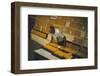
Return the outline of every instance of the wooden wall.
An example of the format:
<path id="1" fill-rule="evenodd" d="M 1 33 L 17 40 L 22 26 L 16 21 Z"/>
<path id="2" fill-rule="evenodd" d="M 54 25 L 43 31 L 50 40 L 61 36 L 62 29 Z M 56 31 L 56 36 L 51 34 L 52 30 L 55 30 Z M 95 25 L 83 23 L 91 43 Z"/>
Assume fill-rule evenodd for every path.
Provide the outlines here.
<path id="1" fill-rule="evenodd" d="M 49 27 L 53 25 L 55 27 L 59 29 L 65 34 L 67 39 L 72 42 L 76 43 L 80 45 L 87 46 L 87 32 L 88 26 L 87 28 L 88 22 L 86 17 L 71 17 L 65 16 L 67 17 L 63 16 L 33 16 L 33 17 L 36 21 L 36 23 L 34 27 L 32 28 L 34 28 L 45 33 L 49 33 Z"/>

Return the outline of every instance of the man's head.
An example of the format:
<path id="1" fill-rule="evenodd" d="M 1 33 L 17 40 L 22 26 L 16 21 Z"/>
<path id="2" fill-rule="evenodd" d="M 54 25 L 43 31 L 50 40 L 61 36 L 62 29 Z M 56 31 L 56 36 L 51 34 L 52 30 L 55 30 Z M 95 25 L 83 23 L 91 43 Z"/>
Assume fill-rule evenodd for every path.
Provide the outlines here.
<path id="1" fill-rule="evenodd" d="M 55 33 L 55 27 L 54 26 L 50 26 L 50 28 L 49 32 L 53 34 Z"/>

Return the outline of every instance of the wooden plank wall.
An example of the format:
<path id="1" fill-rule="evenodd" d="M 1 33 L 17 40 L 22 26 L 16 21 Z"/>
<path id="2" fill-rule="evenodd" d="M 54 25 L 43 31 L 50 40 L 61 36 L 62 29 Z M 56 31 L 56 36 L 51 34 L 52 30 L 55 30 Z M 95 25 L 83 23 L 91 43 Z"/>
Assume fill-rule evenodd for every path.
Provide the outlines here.
<path id="1" fill-rule="evenodd" d="M 85 17 L 71 17 L 65 16 L 67 17 L 63 16 L 34 16 L 32 17 L 36 19 L 36 23 L 34 27 L 32 28 L 38 29 L 38 30 L 48 34 L 49 32 L 49 27 L 52 26 L 53 26 L 60 29 L 65 34 L 67 38 L 70 36 L 72 36 L 73 37 L 72 42 L 82 45 L 87 46 L 87 26 L 88 22 L 87 24 L 87 18 Z"/>

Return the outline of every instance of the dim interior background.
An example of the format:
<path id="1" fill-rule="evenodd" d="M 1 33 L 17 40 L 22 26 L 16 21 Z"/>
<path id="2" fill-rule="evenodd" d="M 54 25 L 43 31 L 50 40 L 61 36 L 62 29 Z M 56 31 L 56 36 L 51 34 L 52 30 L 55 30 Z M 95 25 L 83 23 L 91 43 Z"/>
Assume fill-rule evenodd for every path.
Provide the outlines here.
<path id="1" fill-rule="evenodd" d="M 100 33 L 100 25 L 99 27 L 100 22 L 99 23 L 100 19 L 100 0 L 1 0 L 0 3 L 0 76 L 56 76 L 54 75 L 61 76 L 85 76 L 85 75 L 90 76 L 88 75 L 93 76 L 99 76 L 100 72 L 99 69 L 100 71 L 100 59 L 98 61 L 98 70 L 89 70 L 73 71 L 58 72 L 60 73 L 57 72 L 47 73 L 29 74 L 15 75 L 11 73 L 10 72 L 10 68 L 11 64 L 10 66 L 11 58 L 11 42 L 10 37 L 11 39 L 10 35 L 11 37 L 11 18 L 10 11 L 11 13 L 10 7 L 11 9 L 10 3 L 14 1 L 18 1 L 33 2 L 47 3 L 66 4 L 71 5 L 69 4 L 74 5 L 80 5 L 93 6 L 97 6 L 99 7 L 98 18 L 98 28 L 99 28 L 98 33 Z M 98 55 L 99 53 L 98 57 L 99 56 L 98 58 L 100 58 L 100 49 L 98 49 Z M 98 35 L 98 44 L 100 41 L 100 35 Z M 100 44 L 98 45 L 99 47 L 100 45 Z"/>

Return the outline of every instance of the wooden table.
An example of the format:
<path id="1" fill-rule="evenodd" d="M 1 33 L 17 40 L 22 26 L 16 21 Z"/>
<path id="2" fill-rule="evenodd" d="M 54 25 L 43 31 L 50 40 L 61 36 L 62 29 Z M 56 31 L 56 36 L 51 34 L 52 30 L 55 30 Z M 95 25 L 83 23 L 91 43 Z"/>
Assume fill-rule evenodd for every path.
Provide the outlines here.
<path id="1" fill-rule="evenodd" d="M 70 59 L 74 56 L 71 55 L 77 55 L 81 57 L 85 57 L 85 55 L 79 51 L 75 50 L 71 48 L 59 46 L 58 44 L 54 43 L 49 43 L 44 46 L 44 47 L 49 50 L 53 52 L 53 53 L 65 58 Z"/>

